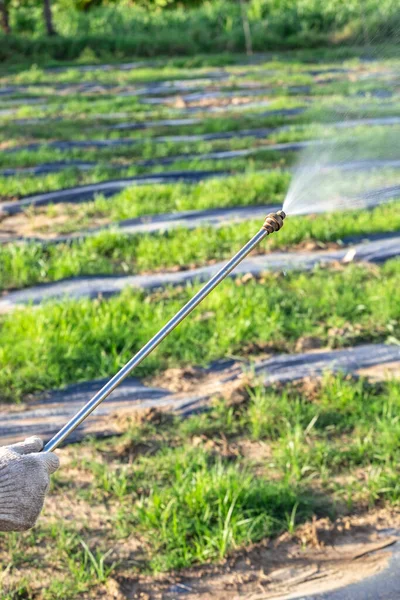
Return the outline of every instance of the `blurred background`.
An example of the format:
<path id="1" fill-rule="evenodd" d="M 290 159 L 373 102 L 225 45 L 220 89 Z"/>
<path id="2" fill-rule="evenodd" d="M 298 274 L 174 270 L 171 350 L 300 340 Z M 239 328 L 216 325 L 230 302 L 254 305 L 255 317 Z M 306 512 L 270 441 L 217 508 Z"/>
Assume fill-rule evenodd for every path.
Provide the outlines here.
<path id="1" fill-rule="evenodd" d="M 277 0 L 195 1 L 156 0 L 132 2 L 127 0 L 1 0 L 2 30 L 9 35 L 7 42 L 1 44 L 0 60 L 24 58 L 35 60 L 44 55 L 54 59 L 67 60 L 113 55 L 120 59 L 133 55 L 147 57 L 162 55 L 195 56 L 202 53 L 239 52 L 259 52 L 283 49 L 294 49 L 343 44 L 380 44 L 398 40 L 399 24 L 398 3 L 394 0 L 352 0 L 345 2 L 334 0 L 323 2 L 316 0 Z"/>

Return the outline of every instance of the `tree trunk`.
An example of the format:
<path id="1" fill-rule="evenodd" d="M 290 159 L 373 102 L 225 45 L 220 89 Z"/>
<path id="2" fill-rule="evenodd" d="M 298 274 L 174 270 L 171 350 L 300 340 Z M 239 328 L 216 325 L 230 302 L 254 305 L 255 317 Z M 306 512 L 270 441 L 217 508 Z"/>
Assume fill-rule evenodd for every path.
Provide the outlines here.
<path id="1" fill-rule="evenodd" d="M 241 12 L 243 30 L 245 39 L 246 51 L 247 55 L 253 55 L 252 42 L 252 38 L 250 26 L 247 13 L 247 8 L 243 0 L 239 0 Z"/>
<path id="2" fill-rule="evenodd" d="M 47 32 L 49 36 L 52 36 L 56 34 L 56 32 L 53 25 L 52 16 L 51 5 L 50 0 L 44 0 L 44 16 Z"/>
<path id="3" fill-rule="evenodd" d="M 11 30 L 9 22 L 9 15 L 8 8 L 6 2 L 6 0 L 0 0 L 0 14 L 1 26 L 5 34 L 10 34 Z"/>
<path id="4" fill-rule="evenodd" d="M 361 15 L 362 27 L 363 31 L 364 43 L 366 47 L 370 47 L 370 38 L 369 34 L 367 18 L 364 5 L 361 1 L 360 7 Z"/>

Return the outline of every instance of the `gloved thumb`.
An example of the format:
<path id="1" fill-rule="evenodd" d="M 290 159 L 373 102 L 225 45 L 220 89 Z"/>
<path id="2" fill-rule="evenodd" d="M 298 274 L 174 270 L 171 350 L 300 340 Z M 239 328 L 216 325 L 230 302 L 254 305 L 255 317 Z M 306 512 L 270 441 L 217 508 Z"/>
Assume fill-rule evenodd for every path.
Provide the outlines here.
<path id="1" fill-rule="evenodd" d="M 38 454 L 38 457 L 42 462 L 48 474 L 49 475 L 53 474 L 59 467 L 60 463 L 59 459 L 57 455 L 51 452 L 45 452 Z"/>
<path id="2" fill-rule="evenodd" d="M 19 454 L 22 455 L 30 454 L 34 452 L 40 452 L 43 447 L 43 441 L 37 436 L 32 436 L 27 438 L 22 442 L 14 444 L 9 446 L 10 449 Z"/>

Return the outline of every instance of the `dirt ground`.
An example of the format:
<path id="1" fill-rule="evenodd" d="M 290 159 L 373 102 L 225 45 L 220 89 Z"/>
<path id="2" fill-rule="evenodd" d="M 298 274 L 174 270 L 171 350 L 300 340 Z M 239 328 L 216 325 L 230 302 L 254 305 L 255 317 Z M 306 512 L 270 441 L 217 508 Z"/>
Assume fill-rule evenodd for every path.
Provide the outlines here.
<path id="1" fill-rule="evenodd" d="M 326 519 L 316 520 L 299 528 L 293 537 L 286 534 L 274 541 L 267 541 L 256 545 L 217 565 L 208 565 L 180 572 L 178 576 L 170 575 L 162 577 L 142 577 L 132 580 L 128 573 L 110 581 L 99 593 L 110 599 L 174 600 L 181 596 L 188 600 L 248 600 L 289 599 L 311 594 L 320 593 L 359 581 L 379 572 L 388 564 L 392 547 L 399 539 L 396 532 L 400 525 L 400 513 L 383 509 L 368 514 L 342 518 L 333 523 Z"/>

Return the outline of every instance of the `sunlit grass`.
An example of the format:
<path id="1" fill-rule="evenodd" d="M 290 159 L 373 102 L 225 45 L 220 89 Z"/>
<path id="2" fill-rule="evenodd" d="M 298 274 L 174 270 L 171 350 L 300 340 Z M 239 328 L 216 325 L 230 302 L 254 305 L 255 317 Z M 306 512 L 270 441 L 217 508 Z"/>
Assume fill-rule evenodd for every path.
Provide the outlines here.
<path id="1" fill-rule="evenodd" d="M 169 269 L 173 267 L 189 268 L 194 265 L 201 265 L 213 260 L 221 260 L 229 257 L 249 240 L 260 227 L 260 219 L 215 228 L 210 226 L 199 227 L 191 231 L 181 228 L 162 234 L 148 234 L 132 235 L 107 230 L 84 239 L 56 245 L 37 243 L 10 244 L 0 247 L 0 260 L 2 267 L 0 274 L 0 289 L 14 289 L 75 276 L 118 274 L 129 274 Z M 380 206 L 370 212 L 360 211 L 356 212 L 287 219 L 284 232 L 279 236 L 271 236 L 258 252 L 270 252 L 308 241 L 325 242 L 339 241 L 347 236 L 361 236 L 375 233 L 396 232 L 400 230 L 400 207 L 398 203 Z"/>
<path id="2" fill-rule="evenodd" d="M 137 371 L 138 376 L 155 372 L 171 366 L 208 363 L 213 360 L 241 352 L 250 343 L 271 343 L 291 349 L 301 335 L 318 335 L 324 343 L 339 344 L 378 340 L 399 336 L 398 326 L 400 299 L 399 262 L 394 259 L 378 270 L 371 271 L 368 267 L 352 266 L 344 271 L 318 270 L 313 275 L 293 273 L 285 276 L 269 276 L 270 285 L 253 281 L 241 286 L 233 281 L 227 281 L 207 299 L 203 309 L 208 318 L 191 318 L 181 324 L 178 331 L 166 339 L 161 348 L 149 357 Z M 14 400 L 29 392 L 112 374 L 134 354 L 191 296 L 198 287 L 190 287 L 156 295 L 127 290 L 122 294 L 107 301 L 82 300 L 47 303 L 42 306 L 29 308 L 1 317 L 0 386 L 2 398 Z M 338 334 L 346 323 L 347 334 Z"/>
<path id="3" fill-rule="evenodd" d="M 210 410 L 183 420 L 170 416 L 153 421 L 151 413 L 142 425 L 128 417 L 123 436 L 106 441 L 88 441 L 60 452 L 63 468 L 53 476 L 53 497 L 35 530 L 24 534 L 0 535 L 0 552 L 6 575 L 0 585 L 3 600 L 71 600 L 114 593 L 105 587 L 108 580 L 140 583 L 140 576 L 221 560 L 259 541 L 283 533 L 296 536 L 297 527 L 312 516 L 332 517 L 399 501 L 400 394 L 398 381 L 374 384 L 340 375 L 325 375 L 321 382 L 267 389 L 249 370 L 246 387 L 230 398 L 213 398 Z M 1 107 L 17 107 L 18 115 L 1 115 L 0 140 L 6 146 L 40 142 L 40 150 L 2 153 L 2 169 L 70 159 L 99 162 L 94 170 L 83 173 L 72 169 L 42 177 L 19 176 L 0 179 L 2 201 L 26 195 L 144 173 L 190 169 L 228 170 L 234 175 L 193 185 L 177 184 L 128 188 L 110 199 L 100 195 L 90 202 L 31 209 L 19 217 L 32 233 L 72 232 L 135 217 L 178 211 L 282 203 L 291 177 L 289 170 L 298 155 L 271 152 L 225 161 L 180 158 L 170 166 L 138 166 L 137 161 L 227 149 L 255 148 L 260 142 L 251 137 L 234 141 L 155 142 L 154 137 L 293 125 L 273 132 L 262 143 L 282 142 L 331 135 L 333 130 L 323 124 L 341 117 L 357 118 L 398 114 L 398 97 L 385 101 L 372 95 L 388 85 L 381 79 L 357 81 L 359 75 L 398 68 L 397 59 L 368 64 L 357 61 L 360 51 L 343 47 L 279 55 L 250 66 L 237 64 L 243 58 L 233 55 L 180 57 L 126 71 L 80 72 L 75 64 L 63 72 L 47 72 L 38 65 L 2 76 L 1 84 L 30 84 L 28 94 L 39 95 L 40 83 L 46 83 L 46 106 L 16 106 L 0 98 Z M 395 343 L 400 339 L 400 262 L 394 259 L 383 266 L 350 265 L 328 269 L 225 281 L 134 373 L 138 376 L 161 374 L 165 369 L 204 366 L 224 357 L 255 359 L 258 352 L 295 351 L 303 337 L 315 336 L 322 346 L 334 348 L 375 341 Z M 0 316 L 0 399 L 12 402 L 30 399 L 29 394 L 114 374 L 198 289 L 197 285 L 146 294 L 132 289 L 108 300 L 62 300 Z M 215 228 L 178 229 L 165 234 L 129 236 L 112 229 L 83 240 L 59 245 L 13 243 L 0 248 L 0 288 L 4 290 L 83 275 L 136 273 L 197 265 L 230 257 L 261 225 L 253 220 Z M 272 87 L 267 108 L 197 113 L 198 122 L 190 126 L 156 127 L 141 131 L 108 129 L 112 124 L 183 116 L 179 110 L 142 104 L 134 97 L 121 97 L 117 92 L 58 96 L 52 85 L 95 81 L 122 85 L 205 76 L 212 66 L 227 67 L 230 88 L 254 78 L 260 87 Z M 267 239 L 262 251 L 289 249 L 308 241 L 323 245 L 351 236 L 400 231 L 399 205 L 392 203 L 370 211 L 287 219 L 282 234 Z M 399 137 L 396 128 L 358 127 L 350 133 L 361 142 L 364 159 L 385 146 L 385 158 L 393 158 Z M 110 139 L 128 136 L 141 143 L 124 148 L 59 151 L 44 146 L 47 140 Z M 398 172 L 380 169 L 352 174 L 351 183 L 354 194 L 368 181 L 374 188 L 397 183 Z M 352 81 L 343 73 L 326 74 L 324 85 L 318 85 L 308 71 L 332 67 L 352 68 Z M 307 106 L 303 114 L 280 116 L 268 111 Z M 290 85 L 310 85 L 309 95 L 291 95 Z M 14 123 L 14 118 L 48 118 L 39 123 Z M 101 62 L 101 55 L 88 61 Z"/>

